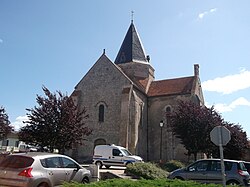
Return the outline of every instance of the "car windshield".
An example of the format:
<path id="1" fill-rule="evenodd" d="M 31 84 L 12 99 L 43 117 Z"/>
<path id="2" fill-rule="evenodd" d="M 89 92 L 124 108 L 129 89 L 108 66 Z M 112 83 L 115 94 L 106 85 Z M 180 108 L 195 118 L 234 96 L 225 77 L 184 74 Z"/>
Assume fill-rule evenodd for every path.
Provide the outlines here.
<path id="1" fill-rule="evenodd" d="M 34 159 L 30 157 L 28 157 L 17 155 L 9 155 L 11 156 L 7 156 L 0 164 L 0 167 L 3 168 L 16 168 L 14 169 L 21 168 L 25 168 L 31 166 L 34 161 Z"/>
<path id="2" fill-rule="evenodd" d="M 121 149 L 122 153 L 126 156 L 128 156 L 132 155 L 129 151 L 125 149 Z"/>

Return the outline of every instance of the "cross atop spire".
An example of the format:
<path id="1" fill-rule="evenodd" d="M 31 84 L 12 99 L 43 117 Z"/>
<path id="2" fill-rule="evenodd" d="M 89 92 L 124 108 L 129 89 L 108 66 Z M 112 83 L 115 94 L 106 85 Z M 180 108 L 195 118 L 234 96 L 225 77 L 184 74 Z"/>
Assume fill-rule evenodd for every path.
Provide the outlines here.
<path id="1" fill-rule="evenodd" d="M 131 14 L 131 23 L 133 23 L 134 17 L 134 11 L 132 9 Z"/>

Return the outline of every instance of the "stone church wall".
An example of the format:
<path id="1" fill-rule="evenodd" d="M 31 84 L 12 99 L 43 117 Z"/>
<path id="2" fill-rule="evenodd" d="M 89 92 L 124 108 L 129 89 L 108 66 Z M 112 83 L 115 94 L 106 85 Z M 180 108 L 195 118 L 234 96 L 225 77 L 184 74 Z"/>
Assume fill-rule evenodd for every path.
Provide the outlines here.
<path id="1" fill-rule="evenodd" d="M 191 96 L 189 95 L 185 95 L 183 96 L 167 96 L 155 97 L 149 98 L 149 104 L 148 102 L 149 108 L 149 143 L 150 141 L 149 148 L 149 160 L 159 161 L 161 156 L 161 161 L 166 161 L 175 159 L 176 160 L 187 161 L 186 150 L 180 142 L 180 140 L 175 137 L 170 126 L 168 118 L 166 114 L 166 107 L 170 107 L 172 112 L 176 106 L 179 99 L 184 100 L 190 100 Z M 160 151 L 161 136 L 161 132 L 160 121 L 163 121 L 164 124 L 162 128 L 162 148 Z"/>
<path id="2" fill-rule="evenodd" d="M 89 117 L 86 121 L 86 125 L 93 130 L 92 135 L 85 137 L 88 141 L 84 141 L 84 145 L 79 147 L 72 152 L 77 151 L 77 153 L 73 153 L 78 156 L 78 160 L 88 160 L 92 159 L 94 144 L 97 139 L 101 139 L 105 140 L 107 144 L 119 144 L 120 135 L 119 130 L 119 126 L 121 122 L 121 99 L 123 88 L 130 85 L 130 82 L 126 79 L 122 73 L 118 71 L 110 61 L 105 57 L 101 57 L 97 62 L 79 83 L 75 89 L 81 92 L 81 96 L 78 100 L 78 105 L 81 107 L 86 107 L 87 113 Z M 104 105 L 105 111 L 104 122 L 98 122 L 99 106 L 100 104 Z"/>
<path id="3" fill-rule="evenodd" d="M 130 140 L 129 138 L 130 144 L 129 149 L 132 153 L 140 156 L 144 159 L 146 159 L 147 141 L 147 137 L 146 139 L 147 133 L 147 98 L 142 93 L 135 89 L 133 91 L 133 95 L 131 100 L 130 117 L 130 123 L 129 125 L 131 129 L 130 130 Z"/>

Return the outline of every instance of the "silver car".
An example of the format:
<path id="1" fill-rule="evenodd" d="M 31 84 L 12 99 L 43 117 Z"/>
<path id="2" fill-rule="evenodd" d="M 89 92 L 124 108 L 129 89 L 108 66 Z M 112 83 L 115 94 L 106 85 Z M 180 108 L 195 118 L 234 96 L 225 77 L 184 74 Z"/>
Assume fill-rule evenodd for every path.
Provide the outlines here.
<path id="1" fill-rule="evenodd" d="M 1 161 L 0 166 L 0 186 L 27 187 L 52 187 L 60 185 L 66 182 L 74 181 L 83 183 L 87 183 L 90 181 L 91 175 L 90 171 L 84 168 L 71 158 L 67 156 L 58 154 L 49 153 L 31 152 L 26 153 L 12 154 Z"/>
<path id="2" fill-rule="evenodd" d="M 203 183 L 218 183 L 222 184 L 221 168 L 220 159 L 202 159 L 204 160 L 199 160 L 197 161 L 185 168 L 175 170 L 175 171 L 171 172 L 168 178 L 172 179 L 191 180 L 192 180 Z M 246 168 L 245 169 L 244 163 L 243 161 L 229 160 L 224 160 L 226 179 L 226 184 L 229 185 L 236 185 L 249 186 L 249 175 Z"/>

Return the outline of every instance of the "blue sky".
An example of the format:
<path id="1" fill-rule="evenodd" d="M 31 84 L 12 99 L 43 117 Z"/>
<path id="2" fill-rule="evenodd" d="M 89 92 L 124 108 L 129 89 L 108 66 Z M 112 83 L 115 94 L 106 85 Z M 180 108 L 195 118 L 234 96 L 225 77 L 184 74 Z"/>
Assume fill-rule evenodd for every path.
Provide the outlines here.
<path id="1" fill-rule="evenodd" d="M 250 37 L 250 13 L 249 9 L 250 1 L 246 0 L 235 1 L 231 0 L 211 0 L 207 1 L 191 0 L 187 1 L 179 0 L 159 0 L 155 1 L 143 0 L 132 1 L 108 0 L 104 1 L 88 0 L 0 0 L 0 83 L 1 87 L 0 94 L 0 105 L 6 109 L 12 124 L 19 128 L 25 118 L 26 108 L 33 108 L 36 104 L 36 95 L 43 95 L 42 88 L 43 84 L 53 92 L 59 90 L 70 95 L 76 85 L 100 56 L 105 48 L 108 57 L 114 61 L 131 21 L 131 11 L 134 10 L 134 22 L 147 54 L 151 56 L 151 63 L 155 70 L 156 80 L 188 76 L 193 76 L 193 64 L 200 64 L 200 76 L 204 95 L 207 106 L 214 106 L 227 122 L 239 123 L 250 137 Z"/>

